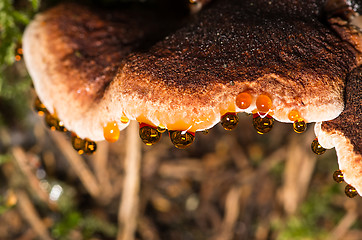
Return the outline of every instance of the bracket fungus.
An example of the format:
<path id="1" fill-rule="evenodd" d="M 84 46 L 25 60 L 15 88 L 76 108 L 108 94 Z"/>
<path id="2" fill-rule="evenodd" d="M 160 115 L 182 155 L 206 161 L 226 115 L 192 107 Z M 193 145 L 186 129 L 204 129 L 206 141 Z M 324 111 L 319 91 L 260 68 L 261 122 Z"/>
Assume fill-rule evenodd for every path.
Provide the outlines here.
<path id="1" fill-rule="evenodd" d="M 179 26 L 180 20 L 170 20 L 150 11 L 138 15 L 126 10 L 105 12 L 73 4 L 63 4 L 37 15 L 25 31 L 23 40 L 24 58 L 38 95 L 47 110 L 37 106 L 55 119 L 60 119 L 65 128 L 74 133 L 73 141 L 85 139 L 80 145 L 95 147 L 93 141 L 107 140 L 113 142 L 117 140 L 120 131 L 128 125 L 129 119 L 140 122 L 140 135 L 145 144 L 152 145 L 158 141 L 163 132 L 167 129 L 173 143 L 180 148 L 188 147 L 194 139 L 196 131 L 206 131 L 221 121 L 225 129 L 232 130 L 238 122 L 237 112 L 253 113 L 253 124 L 260 134 L 270 131 L 275 120 L 292 124 L 297 134 L 306 130 L 306 123 L 316 122 L 315 130 L 318 140 L 313 141 L 312 150 L 321 155 L 327 148 L 336 148 L 340 170 L 334 174 L 339 182 L 343 179 L 347 183 L 346 194 L 351 197 L 362 192 L 362 166 L 361 129 L 362 33 L 357 21 L 360 4 L 341 0 L 307 0 L 303 1 L 287 0 L 214 0 L 175 31 L 171 28 Z M 159 41 L 153 36 L 163 36 Z M 87 151 L 81 148 L 77 151 Z"/>

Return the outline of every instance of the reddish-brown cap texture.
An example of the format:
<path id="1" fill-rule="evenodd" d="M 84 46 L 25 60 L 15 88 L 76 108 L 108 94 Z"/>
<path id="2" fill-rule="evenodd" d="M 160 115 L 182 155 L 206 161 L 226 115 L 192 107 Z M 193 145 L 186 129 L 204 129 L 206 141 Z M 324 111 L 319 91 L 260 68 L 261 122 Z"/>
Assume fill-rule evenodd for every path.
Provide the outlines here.
<path id="1" fill-rule="evenodd" d="M 177 21 L 171 21 L 149 11 L 139 14 L 128 11 L 99 12 L 73 4 L 61 5 L 38 15 L 24 33 L 24 57 L 39 96 L 51 113 L 56 113 L 69 130 L 76 132 L 80 137 L 103 141 L 103 127 L 106 122 L 116 121 L 122 130 L 126 125 L 120 122 L 122 116 L 155 126 L 162 125 L 171 130 L 188 130 L 193 132 L 210 128 L 216 124 L 224 113 L 245 111 L 250 113 L 256 110 L 256 98 L 262 94 L 269 96 L 272 101 L 270 112 L 278 121 L 289 122 L 288 113 L 292 110 L 297 110 L 306 122 L 320 122 L 336 119 L 315 128 L 322 145 L 329 148 L 337 145 L 324 140 L 323 134 L 338 133 L 350 147 L 337 148 L 338 157 L 354 154 L 356 161 L 349 167 L 355 168 L 360 160 L 360 99 L 348 92 L 359 93 L 360 89 L 353 86 L 360 82 L 356 69 L 361 63 L 362 36 L 359 29 L 349 24 L 349 19 L 356 14 L 353 8 L 347 6 L 346 1 L 292 0 L 223 0 L 209 2 L 206 8 L 195 15 L 178 30 L 171 34 L 169 29 L 177 25 Z M 236 96 L 245 90 L 252 95 L 252 104 L 246 109 L 239 109 L 235 103 Z M 345 179 L 362 192 L 361 174 L 351 176 L 346 170 Z M 172 27 L 165 29 L 161 28 L 165 22 Z M 345 120 L 350 113 L 356 116 Z M 347 154 L 338 149 L 348 149 Z"/>

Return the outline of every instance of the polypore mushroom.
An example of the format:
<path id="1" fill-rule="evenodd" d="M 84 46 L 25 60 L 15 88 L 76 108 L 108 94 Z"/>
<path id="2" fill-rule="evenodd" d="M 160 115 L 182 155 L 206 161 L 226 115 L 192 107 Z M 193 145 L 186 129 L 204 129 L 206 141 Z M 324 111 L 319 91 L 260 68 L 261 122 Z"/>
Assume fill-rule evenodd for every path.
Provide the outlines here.
<path id="1" fill-rule="evenodd" d="M 191 22 L 145 51 L 138 51 L 140 46 L 147 46 L 145 39 L 154 32 L 156 19 L 133 18 L 126 12 L 108 15 L 96 13 L 89 9 L 75 5 L 62 5 L 38 15 L 25 32 L 23 42 L 24 56 L 37 93 L 49 112 L 62 120 L 67 129 L 76 133 L 78 137 L 98 141 L 106 139 L 112 141 L 117 139 L 118 131 L 126 127 L 128 120 L 136 120 L 141 123 L 140 135 L 144 142 L 150 145 L 159 140 L 162 131 L 168 128 L 173 144 L 182 149 L 193 142 L 194 132 L 209 129 L 221 120 L 225 129 L 230 130 L 237 124 L 237 112 L 254 113 L 254 127 L 262 134 L 271 130 L 274 119 L 283 122 L 292 122 L 296 132 L 304 132 L 307 123 L 317 122 L 316 131 L 319 141 L 314 142 L 313 149 L 319 153 L 325 148 L 336 147 L 341 172 L 345 181 L 353 186 L 362 194 L 361 133 L 361 69 L 362 39 L 360 29 L 349 23 L 358 14 L 342 0 L 273 1 L 269 0 L 225 0 L 211 2 L 207 8 L 194 17 Z"/>

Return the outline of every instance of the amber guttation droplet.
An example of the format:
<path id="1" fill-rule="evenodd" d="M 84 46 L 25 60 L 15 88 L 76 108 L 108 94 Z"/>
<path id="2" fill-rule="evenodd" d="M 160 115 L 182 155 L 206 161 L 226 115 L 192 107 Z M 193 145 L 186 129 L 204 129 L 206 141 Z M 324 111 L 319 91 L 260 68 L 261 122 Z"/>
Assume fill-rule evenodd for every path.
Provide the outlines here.
<path id="1" fill-rule="evenodd" d="M 68 130 L 64 127 L 64 123 L 56 117 L 53 115 L 49 113 L 45 114 L 45 121 L 49 128 L 53 131 L 57 130 L 58 131 L 65 132 Z"/>
<path id="2" fill-rule="evenodd" d="M 227 113 L 221 117 L 221 124 L 225 130 L 231 131 L 232 130 L 236 128 L 238 124 L 239 120 L 238 115 L 237 117 L 236 113 Z"/>
<path id="3" fill-rule="evenodd" d="M 84 153 L 87 154 L 93 154 L 95 152 L 97 148 L 97 144 L 93 141 L 86 139 L 85 138 L 85 142 Z"/>
<path id="4" fill-rule="evenodd" d="M 121 122 L 124 124 L 126 124 L 130 121 L 129 120 L 126 116 L 122 116 L 121 118 Z"/>
<path id="5" fill-rule="evenodd" d="M 352 186 L 351 185 L 347 185 L 345 188 L 345 194 L 350 198 L 354 198 L 358 194 L 356 189 Z"/>
<path id="6" fill-rule="evenodd" d="M 156 128 L 144 123 L 141 123 L 140 126 L 139 133 L 140 137 L 145 144 L 150 146 L 158 142 L 161 138 L 162 134 Z"/>
<path id="7" fill-rule="evenodd" d="M 114 121 L 106 124 L 103 129 L 103 133 L 106 140 L 107 141 L 112 143 L 117 141 L 119 139 L 120 133 L 120 129 L 119 131 L 118 124 Z"/>
<path id="8" fill-rule="evenodd" d="M 312 151 L 316 154 L 319 155 L 320 155 L 324 153 L 325 153 L 326 149 L 322 147 L 319 143 L 317 138 L 315 138 L 312 143 L 311 146 Z"/>
<path id="9" fill-rule="evenodd" d="M 44 114 L 48 113 L 48 112 L 45 106 L 40 100 L 38 97 L 37 97 L 34 102 L 34 108 L 36 112 L 37 112 L 39 116 L 44 116 Z"/>
<path id="10" fill-rule="evenodd" d="M 250 106 L 252 101 L 252 97 L 249 93 L 245 92 L 241 92 L 243 93 L 238 94 L 236 98 L 236 105 L 241 109 L 246 109 Z"/>
<path id="11" fill-rule="evenodd" d="M 71 142 L 73 147 L 79 154 L 83 154 L 84 152 L 85 147 L 85 143 L 84 139 L 79 138 L 76 134 L 72 133 Z"/>
<path id="12" fill-rule="evenodd" d="M 260 113 L 257 113 L 253 114 L 253 123 L 254 127 L 257 131 L 260 134 L 264 134 L 269 132 L 272 128 L 274 124 L 274 117 L 273 119 L 270 115 L 266 115 L 266 116 L 262 118 L 261 116 L 263 116 L 266 114 Z"/>
<path id="13" fill-rule="evenodd" d="M 20 47 L 16 49 L 15 58 L 16 61 L 20 61 L 22 59 L 23 55 L 23 49 Z"/>
<path id="14" fill-rule="evenodd" d="M 80 154 L 84 154 L 82 153 L 88 154 L 92 154 L 96 151 L 97 147 L 96 143 L 95 142 L 88 139 L 83 139 L 78 137 L 76 134 L 72 133 L 71 141 L 72 143 L 73 148 Z"/>
<path id="15" fill-rule="evenodd" d="M 302 133 L 306 130 L 307 126 L 306 122 L 302 119 L 298 119 L 300 120 L 296 120 L 293 124 L 293 128 L 296 133 Z"/>
<path id="16" fill-rule="evenodd" d="M 288 119 L 291 121 L 295 122 L 296 120 L 300 119 L 300 115 L 298 110 L 291 110 L 288 115 Z"/>
<path id="17" fill-rule="evenodd" d="M 157 131 L 161 133 L 165 132 L 166 131 L 166 127 L 164 125 L 160 124 L 157 128 Z"/>
<path id="18" fill-rule="evenodd" d="M 169 134 L 171 141 L 174 145 L 176 147 L 180 149 L 184 149 L 190 146 L 193 142 L 195 138 L 195 134 L 190 132 L 180 131 L 169 131 Z"/>
<path id="19" fill-rule="evenodd" d="M 259 112 L 269 113 L 268 112 L 272 106 L 272 100 L 267 95 L 261 94 L 263 95 L 259 95 L 256 100 L 256 106 Z"/>
<path id="20" fill-rule="evenodd" d="M 334 182 L 335 181 L 338 183 L 340 183 L 344 181 L 343 174 L 341 170 L 336 170 L 333 175 Z"/>

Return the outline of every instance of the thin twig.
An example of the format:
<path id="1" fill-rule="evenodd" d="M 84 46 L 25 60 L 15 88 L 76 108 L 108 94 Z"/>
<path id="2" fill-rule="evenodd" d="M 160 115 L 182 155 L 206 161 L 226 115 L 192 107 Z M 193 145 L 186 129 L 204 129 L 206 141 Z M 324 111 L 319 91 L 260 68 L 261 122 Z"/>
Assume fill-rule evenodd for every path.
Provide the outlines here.
<path id="1" fill-rule="evenodd" d="M 137 226 L 139 197 L 140 181 L 141 150 L 140 147 L 140 140 L 138 134 L 138 126 L 136 121 L 132 121 L 129 126 L 127 130 L 127 146 L 125 160 L 124 162 L 125 166 L 125 174 L 124 183 L 120 206 L 118 216 L 119 226 L 119 230 L 117 238 L 119 240 L 133 240 Z"/>
<path id="2" fill-rule="evenodd" d="M 80 179 L 84 186 L 90 194 L 93 197 L 97 199 L 100 195 L 99 185 L 94 175 L 86 164 L 83 158 L 75 151 L 71 145 L 70 141 L 65 138 L 64 134 L 56 132 L 52 132 L 51 136 L 62 150 L 64 155 L 73 169 Z"/>
<path id="3" fill-rule="evenodd" d="M 97 153 L 93 156 L 92 160 L 93 160 L 94 171 L 99 183 L 102 187 L 101 189 L 102 193 L 101 195 L 102 199 L 101 200 L 102 204 L 108 204 L 112 197 L 112 187 L 110 182 L 109 175 L 107 168 L 108 163 L 109 143 L 105 141 L 97 143 Z"/>
<path id="4" fill-rule="evenodd" d="M 226 197 L 225 206 L 225 215 L 221 226 L 221 230 L 219 232 L 213 239 L 216 240 L 228 240 L 233 238 L 235 225 L 238 219 L 240 212 L 240 191 L 241 191 L 240 187 L 234 187 L 229 190 L 229 191 Z"/>
<path id="5" fill-rule="evenodd" d="M 36 233 L 39 237 L 40 239 L 45 240 L 49 240 L 53 239 L 50 236 L 46 227 L 42 221 L 36 210 L 25 191 L 19 190 L 16 193 L 18 201 L 17 205 L 21 214 L 21 215 L 28 223 Z"/>
<path id="6" fill-rule="evenodd" d="M 57 204 L 49 199 L 49 194 L 41 188 L 41 185 L 39 180 L 35 175 L 30 168 L 28 164 L 29 161 L 27 156 L 23 149 L 19 147 L 15 147 L 12 149 L 12 153 L 16 162 L 19 167 L 19 168 L 24 175 L 27 179 L 27 181 L 30 186 L 34 191 L 39 198 L 44 202 L 48 204 L 49 208 L 53 210 L 57 210 Z"/>
<path id="7" fill-rule="evenodd" d="M 350 228 L 356 221 L 358 217 L 357 205 L 355 201 L 354 200 L 350 200 L 348 206 L 348 210 L 344 217 L 340 220 L 338 224 L 332 231 L 328 239 L 332 240 L 336 240 L 343 239 L 343 238 L 346 234 Z"/>

